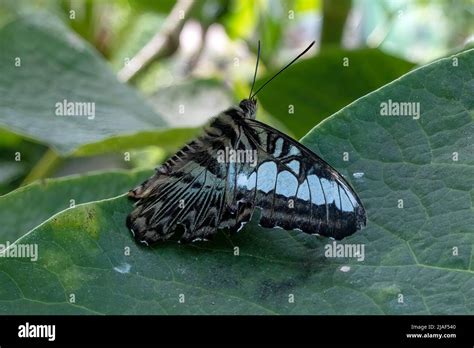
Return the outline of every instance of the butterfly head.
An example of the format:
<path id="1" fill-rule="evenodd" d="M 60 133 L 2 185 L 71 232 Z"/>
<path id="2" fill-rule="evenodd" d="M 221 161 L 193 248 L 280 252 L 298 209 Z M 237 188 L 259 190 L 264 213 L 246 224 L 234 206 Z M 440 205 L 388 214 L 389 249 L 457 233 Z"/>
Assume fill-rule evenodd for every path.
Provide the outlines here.
<path id="1" fill-rule="evenodd" d="M 246 118 L 255 119 L 256 117 L 257 102 L 255 98 L 251 98 L 247 99 L 243 99 L 239 104 L 239 106 L 242 110 Z"/>

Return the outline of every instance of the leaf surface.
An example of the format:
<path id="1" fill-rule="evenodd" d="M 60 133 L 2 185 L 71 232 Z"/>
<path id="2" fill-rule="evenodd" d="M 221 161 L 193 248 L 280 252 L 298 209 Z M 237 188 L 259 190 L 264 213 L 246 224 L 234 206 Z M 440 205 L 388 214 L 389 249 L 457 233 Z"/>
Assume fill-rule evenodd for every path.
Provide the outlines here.
<path id="1" fill-rule="evenodd" d="M 170 242 L 151 248 L 136 245 L 124 224 L 133 204 L 123 197 L 81 205 L 55 216 L 19 240 L 18 244 L 38 244 L 39 260 L 33 263 L 27 258 L 0 258 L 0 313 L 203 314 L 474 314 L 473 228 L 474 166 L 473 147 L 474 119 L 474 49 L 418 69 L 349 105 L 316 127 L 302 141 L 344 174 L 360 195 L 368 214 L 368 227 L 345 239 L 342 244 L 364 244 L 363 260 L 327 257 L 324 252 L 333 241 L 293 231 L 269 230 L 250 224 L 235 236 L 229 237 L 222 233 L 212 242 L 183 245 Z M 381 116 L 381 104 L 390 99 L 397 102 L 420 102 L 421 114 L 419 120 L 409 116 Z M 70 303 L 71 294 L 75 295 L 75 303 Z M 350 156 L 344 161 L 345 151 Z M 458 160 L 453 160 L 456 151 Z"/>

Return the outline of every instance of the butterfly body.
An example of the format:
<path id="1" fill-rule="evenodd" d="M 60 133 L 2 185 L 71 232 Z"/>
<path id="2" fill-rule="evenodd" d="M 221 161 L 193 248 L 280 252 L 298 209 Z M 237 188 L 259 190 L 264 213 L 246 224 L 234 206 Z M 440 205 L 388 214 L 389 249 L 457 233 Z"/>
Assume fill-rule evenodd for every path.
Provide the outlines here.
<path id="1" fill-rule="evenodd" d="M 259 224 L 264 227 L 280 227 L 287 230 L 297 229 L 310 234 L 318 234 L 339 239 L 354 233 L 366 224 L 365 211 L 358 197 L 343 177 L 334 169 L 306 147 L 275 129 L 256 120 L 256 99 L 244 99 L 240 104 L 221 113 L 206 126 L 202 135 L 186 145 L 157 169 L 154 175 L 129 193 L 129 197 L 136 200 L 135 208 L 127 218 L 127 225 L 139 242 L 150 244 L 169 239 L 180 225 L 185 229 L 180 241 L 186 242 L 211 238 L 219 229 L 227 228 L 232 232 L 238 232 L 255 214 L 259 212 Z M 238 154 L 255 155 L 245 157 Z M 254 157 L 251 162 L 247 157 Z"/>

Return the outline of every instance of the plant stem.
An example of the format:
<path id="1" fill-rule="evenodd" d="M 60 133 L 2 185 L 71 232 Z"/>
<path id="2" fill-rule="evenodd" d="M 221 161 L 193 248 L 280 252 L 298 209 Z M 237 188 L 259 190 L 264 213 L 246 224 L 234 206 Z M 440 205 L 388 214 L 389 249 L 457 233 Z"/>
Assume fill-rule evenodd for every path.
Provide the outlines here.
<path id="1" fill-rule="evenodd" d="M 131 59 L 129 63 L 120 70 L 117 77 L 123 82 L 127 82 L 133 80 L 137 75 L 139 73 L 145 69 L 154 61 L 159 57 L 166 56 L 172 47 L 174 42 L 178 41 L 179 35 L 184 25 L 186 16 L 187 16 L 195 3 L 195 0 L 179 0 L 174 7 L 166 19 L 161 30 Z"/>
<path id="2" fill-rule="evenodd" d="M 21 186 L 28 184 L 36 180 L 41 179 L 46 177 L 62 162 L 62 158 L 52 149 L 48 149 L 40 160 L 36 164 L 27 176 L 23 181 Z"/>

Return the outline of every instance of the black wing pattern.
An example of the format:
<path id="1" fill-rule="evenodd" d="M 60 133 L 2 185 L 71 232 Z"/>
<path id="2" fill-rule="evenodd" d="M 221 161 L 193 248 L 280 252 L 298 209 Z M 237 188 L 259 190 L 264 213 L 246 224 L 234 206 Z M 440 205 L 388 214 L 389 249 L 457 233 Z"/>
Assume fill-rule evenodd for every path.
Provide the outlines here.
<path id="1" fill-rule="evenodd" d="M 130 192 L 129 196 L 137 200 L 135 210 L 127 217 L 127 225 L 139 241 L 150 244 L 170 238 L 179 224 L 185 228 L 181 241 L 185 242 L 202 239 L 208 239 L 220 228 L 228 228 L 234 232 L 240 230 L 251 218 L 256 210 L 260 210 L 259 222 L 264 227 L 280 227 L 288 230 L 295 229 L 340 239 L 353 233 L 365 225 L 366 220 L 364 208 L 357 196 L 342 176 L 314 153 L 301 144 L 269 126 L 255 120 L 243 117 L 238 109 L 232 108 L 221 114 L 205 129 L 204 134 L 187 145 L 156 170 L 155 175 Z M 228 161 L 224 163 L 218 160 L 218 152 L 227 149 L 255 152 L 257 161 L 249 162 Z"/>
<path id="2" fill-rule="evenodd" d="M 185 242 L 200 239 L 207 239 L 214 234 L 219 225 L 225 207 L 227 169 L 226 164 L 217 162 L 217 150 L 229 147 L 238 140 L 225 134 L 230 132 L 225 124 L 220 125 L 218 117 L 212 126 L 206 127 L 203 135 L 186 145 L 162 165 L 156 169 L 155 175 L 130 192 L 129 196 L 137 200 L 135 209 L 127 218 L 127 225 L 134 234 L 136 239 L 146 244 L 151 244 L 171 238 L 179 224 L 185 228 L 181 241 Z"/>
<path id="3" fill-rule="evenodd" d="M 252 191 L 240 187 L 235 191 L 249 198 L 254 195 L 254 208 L 260 208 L 260 225 L 264 227 L 280 227 L 287 230 L 298 229 L 311 234 L 318 234 L 340 240 L 362 228 L 366 223 L 366 216 L 365 211 L 358 197 L 344 178 L 333 168 L 314 153 L 303 145 L 275 129 L 265 124 L 255 120 L 246 118 L 238 121 L 243 123 L 242 127 L 247 142 L 258 150 L 258 170 L 249 173 L 247 182 L 254 183 L 253 176 L 255 172 L 256 183 Z M 253 185 L 246 184 L 246 188 Z"/>

